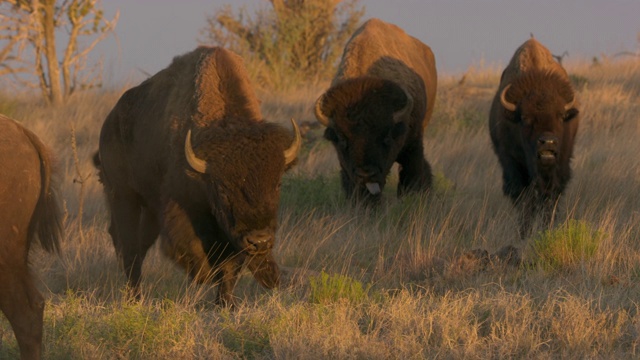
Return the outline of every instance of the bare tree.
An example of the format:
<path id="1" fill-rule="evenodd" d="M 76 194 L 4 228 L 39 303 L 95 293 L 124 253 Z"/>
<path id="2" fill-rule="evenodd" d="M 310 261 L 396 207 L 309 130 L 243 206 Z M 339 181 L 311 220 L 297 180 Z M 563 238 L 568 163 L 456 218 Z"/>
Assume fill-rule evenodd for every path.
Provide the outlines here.
<path id="1" fill-rule="evenodd" d="M 61 103 L 77 90 L 101 86 L 101 62 L 97 62 L 92 68 L 87 68 L 88 56 L 95 46 L 114 30 L 119 16 L 118 12 L 111 20 L 105 19 L 100 0 L 0 0 L 0 76 L 9 75 L 17 83 L 40 90 L 46 100 L 53 104 Z M 62 29 L 67 33 L 65 46 L 59 55 L 57 41 Z"/>

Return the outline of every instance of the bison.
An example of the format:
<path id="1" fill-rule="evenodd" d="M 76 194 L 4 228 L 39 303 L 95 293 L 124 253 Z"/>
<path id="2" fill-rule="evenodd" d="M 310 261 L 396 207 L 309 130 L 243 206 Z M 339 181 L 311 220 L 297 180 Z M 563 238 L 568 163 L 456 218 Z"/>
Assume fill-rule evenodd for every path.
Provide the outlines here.
<path id="1" fill-rule="evenodd" d="M 270 289 L 279 283 L 279 269 L 272 254 L 275 237 L 281 177 L 294 163 L 301 145 L 301 137 L 296 123 L 292 120 L 295 135 L 293 141 L 288 130 L 276 124 L 263 121 L 258 100 L 255 95 L 240 57 L 232 52 L 218 47 L 200 47 L 193 51 L 174 58 L 170 66 L 125 92 L 108 115 L 101 130 L 97 162 L 111 215 L 110 234 L 117 253 L 123 263 L 130 288 L 136 296 L 140 295 L 141 266 L 148 250 L 160 235 L 163 252 L 182 267 L 197 283 L 212 282 L 218 285 L 216 303 L 223 305 L 234 305 L 233 290 L 240 271 L 246 265 L 261 284 Z"/>
<path id="2" fill-rule="evenodd" d="M 323 136 L 334 145 L 340 162 L 342 187 L 348 198 L 365 200 L 370 203 L 378 201 L 392 166 L 396 162 L 400 165 L 399 180 L 397 191 L 398 196 L 410 191 L 424 191 L 430 188 L 432 180 L 431 168 L 424 155 L 423 134 L 433 112 L 436 93 L 437 77 L 434 56 L 429 46 L 407 34 L 400 28 L 377 19 L 371 19 L 364 23 L 352 36 L 346 45 L 336 74 L 329 89 L 316 100 L 315 114 L 318 121 L 327 128 Z"/>
<path id="3" fill-rule="evenodd" d="M 0 309 L 8 319 L 15 334 L 22 359 L 39 359 L 41 355 L 44 301 L 43 297 L 36 287 L 28 265 L 28 253 L 34 238 L 37 237 L 43 249 L 50 252 L 58 252 L 62 233 L 58 204 L 52 183 L 52 156 L 36 135 L 8 117 L 0 115 L 0 185 L 0 253 Z"/>
<path id="4" fill-rule="evenodd" d="M 549 50 L 532 38 L 519 47 L 502 74 L 499 86 L 491 106 L 489 120 L 490 135 L 493 147 L 502 169 L 503 179 L 503 191 L 520 210 L 520 235 L 523 239 L 529 234 L 534 217 L 540 213 L 545 225 L 551 224 L 557 203 L 571 177 L 571 168 L 570 163 L 579 122 L 578 102 L 568 76 L 563 67 L 554 60 Z"/>

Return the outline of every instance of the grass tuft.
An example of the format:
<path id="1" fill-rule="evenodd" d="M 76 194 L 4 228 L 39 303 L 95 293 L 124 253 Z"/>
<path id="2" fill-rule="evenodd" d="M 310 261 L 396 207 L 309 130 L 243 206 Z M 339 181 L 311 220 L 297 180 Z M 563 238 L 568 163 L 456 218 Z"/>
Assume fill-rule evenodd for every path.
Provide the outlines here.
<path id="1" fill-rule="evenodd" d="M 585 261 L 592 259 L 595 255 L 604 236 L 603 232 L 595 229 L 588 222 L 571 219 L 560 227 L 539 233 L 533 240 L 533 244 L 534 250 L 537 256 L 537 263 L 547 270 L 559 270 L 573 268 Z"/>

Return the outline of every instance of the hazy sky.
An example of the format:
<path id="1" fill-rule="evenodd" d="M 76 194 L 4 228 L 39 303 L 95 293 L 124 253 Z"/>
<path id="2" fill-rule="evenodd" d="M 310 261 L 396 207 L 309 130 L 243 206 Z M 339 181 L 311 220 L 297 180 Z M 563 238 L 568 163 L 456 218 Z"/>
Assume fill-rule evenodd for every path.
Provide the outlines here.
<path id="1" fill-rule="evenodd" d="M 439 72 L 451 74 L 461 72 L 473 65 L 505 65 L 516 48 L 532 34 L 555 54 L 569 53 L 568 60 L 587 59 L 603 54 L 612 55 L 621 51 L 640 51 L 640 0 L 384 0 L 361 0 L 359 4 L 366 8 L 364 19 L 375 17 L 396 24 L 431 47 L 436 57 Z M 95 51 L 105 59 L 105 77 L 116 83 L 144 79 L 143 71 L 152 74 L 167 66 L 174 56 L 191 50 L 196 47 L 200 29 L 204 27 L 206 17 L 225 4 L 243 4 L 252 7 L 269 5 L 266 0 L 105 0 L 103 4 L 107 16 L 112 16 L 118 8 L 121 17 L 116 28 L 117 40 L 112 37 L 106 40 Z"/>

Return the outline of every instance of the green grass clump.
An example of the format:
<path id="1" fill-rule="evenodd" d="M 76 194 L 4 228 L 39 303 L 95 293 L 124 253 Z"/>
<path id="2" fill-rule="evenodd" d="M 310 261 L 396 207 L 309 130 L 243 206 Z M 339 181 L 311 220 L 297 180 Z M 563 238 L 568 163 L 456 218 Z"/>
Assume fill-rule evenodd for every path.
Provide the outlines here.
<path id="1" fill-rule="evenodd" d="M 537 258 L 537 263 L 547 270 L 559 270 L 573 267 L 579 264 L 583 261 L 593 258 L 597 251 L 600 243 L 604 236 L 602 232 L 594 229 L 590 224 L 584 221 L 579 221 L 571 219 L 565 224 L 557 228 L 545 231 L 539 234 L 534 238 L 533 245 Z"/>
<path id="2" fill-rule="evenodd" d="M 335 302 L 343 298 L 351 303 L 363 303 L 368 299 L 371 288 L 371 284 L 363 285 L 361 282 L 344 275 L 336 274 L 331 275 L 323 271 L 318 276 L 314 276 L 309 279 L 311 290 L 310 302 L 315 303 L 320 303 Z"/>
<path id="3" fill-rule="evenodd" d="M 455 182 L 447 177 L 442 171 L 435 171 L 433 174 L 432 186 L 432 190 L 437 194 L 447 193 L 455 190 L 456 186 Z"/>

